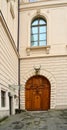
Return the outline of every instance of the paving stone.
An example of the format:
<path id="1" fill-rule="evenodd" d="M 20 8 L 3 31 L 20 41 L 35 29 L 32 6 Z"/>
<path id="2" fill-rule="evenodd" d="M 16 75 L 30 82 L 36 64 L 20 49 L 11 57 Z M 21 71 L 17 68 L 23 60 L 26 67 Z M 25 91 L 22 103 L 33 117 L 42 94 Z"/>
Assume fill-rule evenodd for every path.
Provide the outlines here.
<path id="1" fill-rule="evenodd" d="M 21 114 L 13 115 L 15 116 L 10 116 L 8 120 L 4 120 L 6 121 L 0 124 L 0 130 L 67 130 L 67 110 L 52 110 L 48 111 L 40 111 L 42 112 L 38 111 L 33 112 L 35 111 L 30 111 L 22 112 Z"/>

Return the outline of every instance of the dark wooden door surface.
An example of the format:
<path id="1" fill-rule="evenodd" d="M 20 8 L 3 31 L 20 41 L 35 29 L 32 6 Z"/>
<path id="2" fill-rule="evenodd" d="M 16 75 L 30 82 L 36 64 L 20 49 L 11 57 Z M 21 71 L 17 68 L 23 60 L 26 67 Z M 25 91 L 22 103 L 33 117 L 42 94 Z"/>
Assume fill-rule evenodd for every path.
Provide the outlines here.
<path id="1" fill-rule="evenodd" d="M 32 77 L 27 81 L 25 89 L 25 106 L 27 110 L 46 110 L 50 109 L 50 84 L 48 80 L 43 76 L 34 76 Z"/>

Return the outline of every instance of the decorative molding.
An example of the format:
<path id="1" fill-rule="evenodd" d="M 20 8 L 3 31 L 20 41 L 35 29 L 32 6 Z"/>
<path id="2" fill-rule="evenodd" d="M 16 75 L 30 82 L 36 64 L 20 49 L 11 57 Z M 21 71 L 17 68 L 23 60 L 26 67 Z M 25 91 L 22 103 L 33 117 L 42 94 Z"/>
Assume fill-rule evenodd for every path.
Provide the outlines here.
<path id="1" fill-rule="evenodd" d="M 9 0 L 5 0 L 8 2 L 9 2 Z"/>
<path id="2" fill-rule="evenodd" d="M 25 3 L 24 0 L 20 0 L 20 4 Z"/>
<path id="3" fill-rule="evenodd" d="M 37 15 L 40 15 L 40 9 L 37 9 Z"/>
<path id="4" fill-rule="evenodd" d="M 50 13 L 50 11 L 48 10 L 45 12 Z"/>
<path id="5" fill-rule="evenodd" d="M 15 17 L 14 8 L 12 2 L 10 2 L 10 10 L 13 20 Z"/>
<path id="6" fill-rule="evenodd" d="M 30 16 L 30 12 L 28 12 L 28 16 Z"/>
<path id="7" fill-rule="evenodd" d="M 5 20 L 1 11 L 0 12 L 0 20 L 8 36 L 13 47 L 15 52 L 19 59 L 20 56 L 18 52 L 14 41 L 9 29 Z"/>
<path id="8" fill-rule="evenodd" d="M 7 2 L 14 1 L 15 3 L 15 0 L 6 0 Z"/>
<path id="9" fill-rule="evenodd" d="M 40 73 L 41 65 L 35 65 L 33 66 L 35 73 L 35 75 L 39 75 Z"/>
<path id="10" fill-rule="evenodd" d="M 49 54 L 50 46 L 51 45 L 46 45 L 48 46 L 42 46 L 32 47 L 28 47 L 26 48 L 27 56 L 30 56 L 30 53 L 33 49 L 33 51 L 37 50 L 37 51 L 41 50 L 45 50 L 46 54 Z"/>
<path id="11" fill-rule="evenodd" d="M 27 56 L 30 56 L 30 48 L 26 48 Z"/>
<path id="12" fill-rule="evenodd" d="M 49 4 L 46 0 L 46 2 L 44 1 L 39 1 L 40 3 L 39 5 L 37 1 L 35 5 L 35 1 L 32 5 L 31 7 L 31 2 L 27 3 L 23 3 L 23 6 L 21 3 L 20 10 L 21 12 L 22 10 L 25 11 L 29 9 L 30 10 L 37 8 L 36 9 L 38 8 L 41 9 L 54 8 L 61 7 L 65 7 L 66 6 L 67 8 L 67 1 L 63 2 L 65 1 L 60 2 L 62 1 L 58 1 L 55 3 L 56 2 L 52 0 L 51 3 L 49 0 Z"/>
<path id="13" fill-rule="evenodd" d="M 59 54 L 53 54 L 55 55 L 52 54 L 48 55 L 36 55 L 32 56 L 34 55 L 28 56 L 20 57 L 20 60 L 33 59 L 31 58 L 35 59 L 39 58 L 38 59 L 43 58 L 46 57 L 44 58 L 50 57 L 48 58 L 55 57 L 67 57 L 67 54 L 63 55 L 65 54 L 59 55 L 61 54 L 57 55 Z"/>

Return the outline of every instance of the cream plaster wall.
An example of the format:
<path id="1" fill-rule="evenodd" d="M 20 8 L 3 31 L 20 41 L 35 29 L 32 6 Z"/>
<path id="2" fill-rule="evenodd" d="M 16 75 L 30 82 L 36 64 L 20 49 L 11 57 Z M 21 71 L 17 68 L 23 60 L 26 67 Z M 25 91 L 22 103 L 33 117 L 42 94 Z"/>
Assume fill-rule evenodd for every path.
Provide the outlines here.
<path id="1" fill-rule="evenodd" d="M 18 97 L 18 89 L 16 85 L 18 85 L 18 56 L 13 47 L 11 41 L 8 36 L 4 27 L 0 21 L 0 90 L 4 90 L 6 93 L 6 106 L 3 108 L 2 108 L 0 103 L 0 112 L 1 113 L 0 116 L 4 116 L 9 114 L 9 99 L 8 92 L 11 92 L 11 94 L 13 98 L 12 113 L 13 115 L 15 112 L 15 108 L 18 107 L 18 103 L 16 106 L 16 100 L 18 99 L 14 99 L 14 95 L 17 95 Z M 15 91 L 14 89 L 15 87 Z M 0 95 L 1 97 L 1 93 Z M 3 111 L 3 115 L 2 113 Z"/>
<path id="2" fill-rule="evenodd" d="M 17 17 L 17 2 L 16 0 L 14 4 L 15 11 L 14 9 L 15 17 L 14 19 L 10 11 L 10 2 L 14 2 L 15 1 L 1 0 L 0 1 L 0 118 L 4 117 L 5 116 L 9 115 L 9 91 L 12 97 L 12 114 L 15 114 L 15 109 L 18 108 L 18 59 L 19 55 L 16 48 L 17 42 L 17 22 L 18 24 Z M 2 107 L 1 104 L 1 90 L 5 91 L 5 107 Z M 15 97 L 16 94 L 16 99 Z"/>
<path id="3" fill-rule="evenodd" d="M 0 0 L 0 9 L 2 12 L 7 24 L 8 24 L 9 29 L 14 40 L 17 47 L 17 27 L 18 13 L 18 5 L 17 0 Z"/>
<path id="4" fill-rule="evenodd" d="M 27 53 L 26 49 L 30 47 L 31 47 L 31 36 L 30 38 L 31 31 L 30 26 L 31 28 L 31 22 L 32 20 L 35 16 L 40 15 L 47 19 L 47 45 L 50 45 L 49 55 L 63 55 L 67 54 L 67 47 L 66 49 L 67 41 L 66 35 L 67 33 L 67 17 L 66 13 L 67 11 L 67 7 L 55 7 L 51 6 L 51 8 L 50 8 L 42 9 L 42 7 L 39 9 L 37 9 L 33 8 L 32 10 L 28 8 L 28 10 L 26 7 L 24 11 L 23 5 L 20 10 L 20 28 L 21 26 L 20 31 L 20 56 L 23 57 L 27 57 L 28 54 Z M 31 48 L 30 50 L 30 54 L 28 55 L 33 56 L 41 56 L 43 54 L 44 56 L 48 55 L 44 53 L 46 53 L 45 49 L 41 49 L 41 51 L 38 51 L 34 49 L 33 48 L 31 52 Z M 43 7 L 45 8 L 45 6 Z M 39 14 L 38 13 L 39 10 Z"/>
<path id="5" fill-rule="evenodd" d="M 0 63 L 1 61 L 0 68 L 1 73 L 2 71 L 2 75 L 0 75 L 0 76 L 4 78 L 3 81 L 4 85 L 6 86 L 8 84 L 17 84 L 18 74 L 17 75 L 18 71 L 18 64 L 17 66 L 18 62 L 18 58 L 14 50 L 8 37 L 2 25 L 1 24 L 0 33 Z M 6 77 L 6 81 L 4 80 Z M 3 37 L 4 34 L 4 39 Z"/>
<path id="6" fill-rule="evenodd" d="M 20 65 L 20 73 L 21 91 L 21 108 L 25 109 L 25 84 L 28 79 L 32 76 L 35 75 L 34 70 L 34 65 L 41 65 L 40 75 L 44 75 L 50 81 L 51 87 L 51 109 L 62 108 L 67 108 L 67 101 L 66 103 L 67 97 L 67 12 L 67 1 L 65 0 L 54 0 L 49 1 L 49 0 L 47 1 L 38 2 L 30 3 L 24 3 L 22 2 L 20 6 L 20 56 L 21 60 Z M 47 46 L 43 47 L 31 47 L 31 35 L 30 37 L 31 31 L 31 22 L 34 17 L 38 15 L 42 16 L 47 19 Z"/>
<path id="7" fill-rule="evenodd" d="M 24 110 L 25 106 L 25 85 L 27 80 L 34 75 L 35 75 L 35 73 L 34 66 L 38 65 L 38 66 L 40 65 L 41 67 L 40 72 L 39 74 L 44 76 L 50 81 L 51 87 L 51 98 L 50 96 L 51 102 L 51 109 L 60 108 L 67 108 L 67 101 L 66 103 L 67 99 L 67 56 L 63 57 L 62 56 L 50 57 L 51 56 L 47 57 L 33 58 L 24 59 L 22 61 L 21 59 L 20 66 L 21 64 L 20 69 L 20 74 L 21 90 L 21 108 L 23 108 Z"/>

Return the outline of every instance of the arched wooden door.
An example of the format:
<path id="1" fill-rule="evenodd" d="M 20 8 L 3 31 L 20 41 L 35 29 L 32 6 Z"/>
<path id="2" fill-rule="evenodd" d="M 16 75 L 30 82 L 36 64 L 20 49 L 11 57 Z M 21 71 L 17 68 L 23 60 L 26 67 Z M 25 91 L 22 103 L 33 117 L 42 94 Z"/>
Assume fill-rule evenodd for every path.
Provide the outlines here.
<path id="1" fill-rule="evenodd" d="M 37 111 L 42 110 L 46 110 L 50 109 L 50 84 L 48 80 L 43 76 L 42 76 L 36 75 L 38 76 L 34 76 L 29 79 L 26 84 L 25 89 L 25 108 L 28 110 L 39 110 Z"/>

